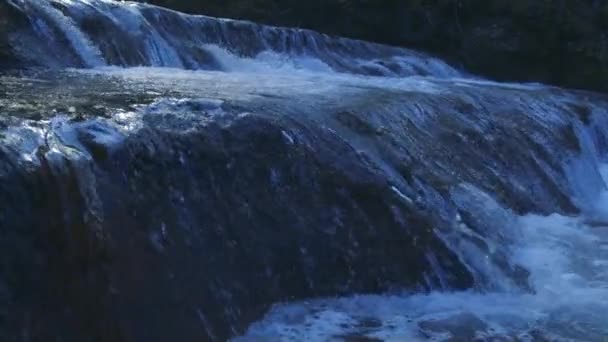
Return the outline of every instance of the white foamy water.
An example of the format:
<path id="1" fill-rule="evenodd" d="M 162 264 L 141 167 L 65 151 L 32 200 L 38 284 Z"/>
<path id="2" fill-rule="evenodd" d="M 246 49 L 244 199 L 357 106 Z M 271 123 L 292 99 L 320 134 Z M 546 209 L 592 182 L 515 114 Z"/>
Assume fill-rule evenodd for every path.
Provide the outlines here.
<path id="1" fill-rule="evenodd" d="M 254 58 L 244 58 L 236 55 L 219 46 L 211 44 L 205 44 L 203 48 L 216 58 L 222 67 L 222 70 L 232 72 L 269 73 L 292 73 L 307 72 L 334 73 L 333 69 L 328 65 L 317 58 L 304 56 L 293 56 L 285 55 L 270 51 L 263 51 Z"/>
<path id="2" fill-rule="evenodd" d="M 321 299 L 275 306 L 262 321 L 253 324 L 245 335 L 233 341 L 238 342 L 261 341 L 347 341 L 358 338 L 376 339 L 380 341 L 496 341 L 605 341 L 608 337 L 608 225 L 597 219 L 608 212 L 608 190 L 599 199 L 594 213 L 600 213 L 591 221 L 586 217 L 568 217 L 560 215 L 541 216 L 531 215 L 516 218 L 514 232 L 518 237 L 511 258 L 530 271 L 529 281 L 535 293 L 528 293 L 518 289 L 484 293 L 471 291 L 447 293 L 388 295 L 361 295 L 347 298 Z M 601 172 L 608 184 L 608 166 L 603 166 Z"/>
<path id="3" fill-rule="evenodd" d="M 106 64 L 102 57 L 102 55 L 98 48 L 76 25 L 71 18 L 65 15 L 46 1 L 32 1 L 27 4 L 37 8 L 48 16 L 48 19 L 53 21 L 64 34 L 71 44 L 75 51 L 79 56 L 86 67 L 98 67 Z M 66 3 L 72 3 L 70 0 Z M 20 3 L 22 0 L 16 2 Z"/>

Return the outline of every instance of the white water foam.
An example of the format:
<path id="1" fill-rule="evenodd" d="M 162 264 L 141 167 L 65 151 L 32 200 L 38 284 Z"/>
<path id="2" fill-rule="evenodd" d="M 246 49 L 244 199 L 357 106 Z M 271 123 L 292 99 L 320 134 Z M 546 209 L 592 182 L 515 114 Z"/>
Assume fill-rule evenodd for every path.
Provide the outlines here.
<path id="1" fill-rule="evenodd" d="M 223 71 L 240 72 L 247 72 L 260 73 L 258 72 L 287 73 L 316 72 L 321 73 L 334 73 L 333 69 L 327 64 L 316 58 L 304 56 L 293 56 L 280 54 L 270 51 L 263 51 L 254 58 L 245 58 L 234 55 L 225 49 L 219 46 L 210 44 L 205 44 L 204 49 L 209 52 L 220 62 Z"/>
<path id="2" fill-rule="evenodd" d="M 65 15 L 59 10 L 53 7 L 49 2 L 43 1 L 32 1 L 27 4 L 33 6 L 34 6 L 46 14 L 65 35 L 70 42 L 76 52 L 87 67 L 97 67 L 106 65 L 101 53 L 99 50 L 81 30 L 75 24 L 72 19 Z"/>
<path id="3" fill-rule="evenodd" d="M 245 335 L 234 340 L 235 342 L 268 341 L 342 341 L 363 337 L 385 341 L 468 341 L 473 340 L 530 341 L 604 341 L 608 336 L 608 225 L 589 225 L 586 218 L 557 215 L 543 216 L 529 215 L 515 219 L 521 232 L 511 257 L 531 272 L 530 282 L 536 293 L 513 291 L 485 293 L 469 291 L 464 292 L 382 296 L 378 295 L 363 295 L 346 298 L 313 300 L 309 302 L 278 305 L 261 321 L 253 324 Z M 605 214 L 608 210 L 608 190 L 598 200 L 597 210 Z M 600 170 L 608 183 L 608 165 Z"/>

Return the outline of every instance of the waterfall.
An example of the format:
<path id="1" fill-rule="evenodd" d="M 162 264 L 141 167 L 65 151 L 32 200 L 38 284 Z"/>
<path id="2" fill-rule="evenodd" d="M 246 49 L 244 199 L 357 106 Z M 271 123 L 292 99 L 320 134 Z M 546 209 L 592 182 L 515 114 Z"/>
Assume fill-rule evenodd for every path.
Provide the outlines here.
<path id="1" fill-rule="evenodd" d="M 330 36 L 306 30 L 263 26 L 254 23 L 183 14 L 147 4 L 101 0 L 6 0 L 0 4 L 0 36 L 23 69 L 0 71 L 0 233 L 0 340 L 79 340 L 326 341 L 510 340 L 599 341 L 607 335 L 608 289 L 608 96 L 533 84 L 496 83 L 471 76 L 434 57 L 410 50 Z"/>
<path id="2" fill-rule="evenodd" d="M 60 34 L 64 36 L 70 46 L 79 57 L 82 63 L 86 67 L 97 67 L 105 65 L 100 51 L 76 25 L 71 18 L 65 15 L 59 10 L 52 6 L 51 2 L 43 1 L 26 1 L 17 3 L 9 2 L 19 8 L 29 15 L 33 30 L 38 34 L 40 40 L 57 40 L 51 35 Z"/>
<path id="3" fill-rule="evenodd" d="M 410 50 L 336 37 L 332 37 L 307 30 L 261 26 L 253 23 L 199 16 L 187 15 L 157 7 L 136 3 L 117 3 L 112 1 L 4 0 L 29 16 L 30 27 L 26 27 L 14 34 L 15 49 L 33 63 L 45 66 L 55 66 L 57 62 L 54 57 L 30 53 L 51 42 L 59 42 L 60 48 L 75 51 L 83 62 L 78 64 L 65 58 L 62 65 L 69 67 L 110 65 L 119 66 L 155 66 L 197 69 L 228 70 L 248 68 L 258 70 L 260 65 L 266 65 L 268 70 L 285 64 L 301 69 L 323 70 L 372 75 L 400 76 L 413 75 L 429 75 L 444 77 L 459 75 L 457 71 L 438 59 Z M 227 64 L 226 59 L 240 61 Z"/>

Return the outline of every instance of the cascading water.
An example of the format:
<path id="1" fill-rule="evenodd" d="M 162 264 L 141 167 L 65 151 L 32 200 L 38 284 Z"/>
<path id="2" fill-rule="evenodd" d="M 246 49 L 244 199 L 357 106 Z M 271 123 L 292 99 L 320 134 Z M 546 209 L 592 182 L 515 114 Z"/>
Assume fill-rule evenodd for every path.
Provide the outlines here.
<path id="1" fill-rule="evenodd" d="M 5 0 L 11 6 L 29 15 L 29 24 L 12 33 L 12 38 L 21 57 L 33 63 L 44 66 L 56 66 L 58 62 L 53 55 L 31 54 L 47 44 L 60 44 L 64 50 L 73 50 L 81 58 L 80 63 L 66 58 L 62 66 L 98 66 L 102 64 L 126 66 L 153 66 L 234 71 L 250 70 L 257 71 L 262 67 L 274 68 L 286 65 L 301 69 L 395 76 L 414 75 L 456 76 L 458 72 L 439 60 L 413 51 L 346 39 L 331 37 L 307 30 L 265 27 L 252 23 L 198 16 L 188 16 L 165 9 L 134 3 L 121 4 L 114 1 L 91 1 Z M 89 43 L 89 39 L 95 41 L 95 46 Z M 244 60 L 234 56 L 249 57 Z"/>
<path id="2" fill-rule="evenodd" d="M 429 294 L 377 295 L 357 296 L 335 299 L 322 299 L 276 306 L 263 321 L 254 324 L 245 336 L 234 341 L 303 341 L 314 340 L 325 341 L 357 339 L 375 341 L 454 341 L 602 341 L 608 332 L 606 313 L 608 309 L 607 267 L 608 259 L 608 229 L 589 226 L 582 218 L 554 215 L 548 216 L 527 215 L 514 221 L 515 229 L 521 230 L 511 257 L 530 271 L 534 293 L 519 293 L 512 289 L 503 291 L 433 292 Z"/>
<path id="3" fill-rule="evenodd" d="M 0 3 L 0 43 L 7 41 L 14 59 L 31 68 L 0 72 L 0 321 L 0 340 L 207 341 L 602 341 L 608 334 L 608 98 L 600 94 L 559 89 L 537 84 L 502 84 L 472 78 L 434 58 L 413 51 L 328 36 L 305 30 L 267 27 L 252 23 L 186 15 L 148 5 L 100 0 L 6 0 Z"/>

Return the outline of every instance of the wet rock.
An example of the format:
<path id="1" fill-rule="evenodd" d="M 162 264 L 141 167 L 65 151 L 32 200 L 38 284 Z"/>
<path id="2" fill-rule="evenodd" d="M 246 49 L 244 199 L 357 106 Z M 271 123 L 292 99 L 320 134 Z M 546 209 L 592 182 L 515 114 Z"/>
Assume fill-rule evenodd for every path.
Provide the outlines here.
<path id="1" fill-rule="evenodd" d="M 340 112 L 336 114 L 336 118 L 341 124 L 357 133 L 364 135 L 382 135 L 382 129 L 380 128 L 374 127 L 374 125 L 368 122 L 363 118 L 359 115 L 351 112 Z"/>
<path id="2" fill-rule="evenodd" d="M 66 313 L 52 318 L 40 311 L 33 320 L 47 322 L 36 335 L 45 334 L 70 339 L 94 332 L 102 337 L 116 333 L 134 340 L 222 340 L 237 333 L 276 302 L 311 297 L 353 294 L 359 292 L 383 292 L 395 287 L 415 287 L 423 281 L 426 249 L 442 254 L 446 272 L 453 274 L 449 286 L 465 288 L 471 285 L 471 278 L 462 265 L 446 263 L 455 257 L 432 232 L 423 218 L 397 221 L 391 208 L 399 205 L 379 174 L 368 166 L 350 146 L 330 132 L 272 120 L 263 115 L 232 115 L 224 123 L 213 121 L 198 126 L 184 125 L 184 117 L 168 115 L 159 120 L 144 120 L 147 126 L 118 145 L 108 144 L 105 127 L 87 122 L 67 122 L 61 126 L 62 142 L 93 157 L 75 160 L 64 157 L 45 157 L 49 164 L 32 175 L 23 175 L 18 168 L 2 179 L 4 203 L 14 196 L 34 206 L 2 207 L 12 215 L 27 210 L 28 221 L 7 217 L 3 224 L 12 228 L 48 227 L 31 231 L 38 238 L 47 241 L 42 248 L 26 247 L 53 259 L 51 267 L 38 275 L 53 285 L 47 291 L 25 279 L 19 280 L 35 287 L 44 302 L 53 298 L 50 289 L 70 283 L 70 292 L 58 297 L 54 307 L 67 309 Z M 30 178 L 46 190 L 35 193 L 39 202 L 24 199 L 33 194 L 21 188 L 29 184 L 20 177 Z M 64 333 L 52 327 L 75 323 L 83 329 Z M 25 298 L 15 301 L 24 315 L 37 305 L 24 303 Z M 295 146 L 284 138 L 284 131 L 293 132 L 302 143 Z M 98 222 L 92 202 L 101 201 L 103 221 Z M 278 187 L 272 172 L 290 181 Z M 78 141 L 72 140 L 69 129 L 76 129 Z M 87 325 L 79 319 L 86 316 Z M 407 208 L 401 208 L 407 218 Z"/>
<path id="3" fill-rule="evenodd" d="M 422 334 L 428 337 L 438 334 L 448 333 L 450 336 L 449 341 L 453 342 L 462 341 L 460 342 L 470 341 L 474 341 L 479 333 L 485 332 L 488 328 L 487 324 L 473 314 L 469 313 L 463 313 L 441 319 L 422 321 L 418 323 L 419 328 Z"/>
<path id="4" fill-rule="evenodd" d="M 16 55 L 11 44 L 10 35 L 26 20 L 23 14 L 16 10 L 15 8 L 4 1 L 0 2 L 0 70 L 18 67 L 23 65 L 19 60 L 19 56 Z"/>
<path id="5" fill-rule="evenodd" d="M 363 318 L 358 321 L 358 325 L 357 326 L 358 328 L 369 329 L 373 329 L 382 327 L 383 323 L 379 320 L 374 318 Z"/>
<path id="6" fill-rule="evenodd" d="M 336 336 L 336 339 L 343 342 L 383 342 L 383 340 L 377 338 L 364 336 L 360 335 L 344 335 L 342 336 Z"/>
<path id="7" fill-rule="evenodd" d="M 577 156 L 577 150 L 565 148 L 561 129 L 585 127 L 572 112 L 563 110 L 561 97 L 547 90 L 428 80 L 437 90 L 387 91 L 362 83 L 310 94 L 316 79 L 296 88 L 291 83 L 261 90 L 258 76 L 229 81 L 227 74 L 209 73 L 192 76 L 135 78 L 67 72 L 59 75 L 36 74 L 40 81 L 3 79 L 8 99 L 32 103 L 31 110 L 44 112 L 44 120 L 35 122 L 20 114 L 7 114 L 0 147 L 0 280 L 8 290 L 0 290 L 0 311 L 12 313 L 0 325 L 0 339 L 9 340 L 26 330 L 33 340 L 163 341 L 168 340 L 223 341 L 240 333 L 276 303 L 311 298 L 406 290 L 419 291 L 487 288 L 491 285 L 450 242 L 476 242 L 465 246 L 478 259 L 487 256 L 493 270 L 525 289 L 527 272 L 506 261 L 505 252 L 512 242 L 506 237 L 513 213 L 568 212 L 569 206 L 555 195 L 572 198 L 562 161 Z M 447 333 L 466 338 L 486 328 L 475 316 L 465 314 L 419 324 L 423 334 Z M 361 118 L 387 128 L 370 140 L 342 125 L 333 113 L 355 113 Z M 116 114 L 96 118 L 94 112 L 73 121 L 66 113 L 52 113 L 56 98 L 62 99 L 62 108 L 75 107 L 77 113 L 99 104 Z M 546 107 L 541 117 L 522 110 L 538 103 L 537 96 Z M 363 319 L 361 329 L 376 330 L 381 322 Z M 276 92 L 282 96 L 257 97 L 258 92 Z M 159 100 L 150 94 L 178 94 Z M 593 113 L 592 125 L 606 117 Z M 570 100 L 581 101 L 574 93 L 563 93 Z M 457 105 L 464 98 L 475 105 Z M 600 99 L 593 107 L 606 107 Z"/>

